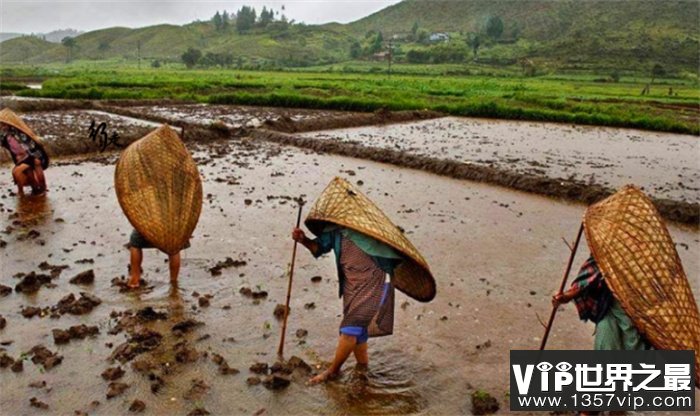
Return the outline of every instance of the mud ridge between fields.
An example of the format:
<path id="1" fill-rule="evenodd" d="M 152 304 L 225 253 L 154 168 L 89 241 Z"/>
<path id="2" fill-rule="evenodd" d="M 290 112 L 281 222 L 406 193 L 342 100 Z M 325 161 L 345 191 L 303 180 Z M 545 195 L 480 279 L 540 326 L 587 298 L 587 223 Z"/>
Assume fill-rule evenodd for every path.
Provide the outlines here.
<path id="1" fill-rule="evenodd" d="M 493 184 L 527 192 L 589 204 L 602 200 L 612 194 L 616 190 L 597 185 L 557 178 L 551 178 L 447 160 L 431 157 L 409 154 L 402 151 L 364 146 L 336 141 L 305 138 L 270 130 L 256 129 L 251 132 L 251 136 L 256 139 L 313 150 L 319 152 L 375 161 L 428 172 L 444 176 Z M 662 216 L 669 220 L 691 225 L 697 227 L 700 223 L 700 204 L 666 199 L 651 198 Z"/>

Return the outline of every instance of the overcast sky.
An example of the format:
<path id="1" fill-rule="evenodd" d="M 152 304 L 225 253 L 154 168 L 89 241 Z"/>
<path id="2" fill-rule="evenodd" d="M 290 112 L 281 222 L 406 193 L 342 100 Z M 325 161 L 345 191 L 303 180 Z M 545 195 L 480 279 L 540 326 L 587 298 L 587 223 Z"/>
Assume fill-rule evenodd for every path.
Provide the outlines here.
<path id="1" fill-rule="evenodd" d="M 308 23 L 345 22 L 353 21 L 377 11 L 389 5 L 396 3 L 400 0 L 338 0 L 232 1 L 182 0 L 85 0 L 80 1 L 52 0 L 0 0 L 0 32 L 45 33 L 58 29 L 71 28 L 86 31 L 115 26 L 139 27 L 162 23 L 183 24 L 199 19 L 207 20 L 218 10 L 236 11 L 243 5 L 253 6 L 259 11 L 265 5 L 280 11 L 284 4 L 287 18 Z"/>

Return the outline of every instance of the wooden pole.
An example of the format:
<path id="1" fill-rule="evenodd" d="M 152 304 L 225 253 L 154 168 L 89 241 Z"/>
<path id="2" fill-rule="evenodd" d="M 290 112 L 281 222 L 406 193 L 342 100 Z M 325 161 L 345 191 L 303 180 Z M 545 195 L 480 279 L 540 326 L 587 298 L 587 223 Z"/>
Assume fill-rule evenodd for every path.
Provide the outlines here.
<path id="1" fill-rule="evenodd" d="M 568 262 L 559 290 L 560 295 L 564 291 L 568 278 L 575 256 L 582 235 L 584 230 L 584 225 L 585 224 L 581 223 L 578 233 L 569 258 Z M 550 316 L 549 321 L 546 327 L 544 335 L 540 346 L 540 350 L 544 350 L 548 339 L 549 334 L 553 324 L 558 308 L 558 307 L 553 307 Z"/>
<path id="2" fill-rule="evenodd" d="M 284 319 L 283 320 L 283 325 L 281 331 L 281 336 L 279 345 L 278 350 L 278 356 L 283 359 L 283 352 L 286 330 L 289 312 L 289 306 L 290 302 L 293 278 L 295 263 L 296 254 L 298 242 L 294 241 L 292 256 L 289 275 L 288 287 L 286 299 Z M 301 216 L 302 212 L 303 202 L 300 198 L 298 201 L 298 214 L 296 224 L 296 228 L 300 227 Z"/>

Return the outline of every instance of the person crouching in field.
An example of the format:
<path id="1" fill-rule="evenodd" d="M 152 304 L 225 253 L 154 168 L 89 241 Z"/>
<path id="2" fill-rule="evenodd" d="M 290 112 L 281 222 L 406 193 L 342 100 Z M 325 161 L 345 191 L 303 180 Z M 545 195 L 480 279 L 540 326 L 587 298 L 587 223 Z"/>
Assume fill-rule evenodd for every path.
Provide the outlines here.
<path id="1" fill-rule="evenodd" d="M 338 343 L 332 364 L 327 370 L 309 380 L 310 384 L 324 382 L 338 377 L 342 366 L 349 356 L 353 353 L 360 369 L 369 363 L 367 342 L 369 337 L 389 335 L 393 332 L 394 310 L 394 290 L 390 283 L 390 278 L 394 270 L 402 262 L 402 256 L 392 248 L 368 236 L 353 230 L 335 225 L 327 225 L 317 239 L 309 239 L 301 229 L 295 228 L 292 232 L 292 239 L 304 245 L 316 258 L 333 250 L 335 255 L 340 287 L 339 292 L 343 300 L 343 318 L 340 326 Z"/>
<path id="2" fill-rule="evenodd" d="M 41 160 L 42 156 L 38 149 L 32 147 L 33 141 L 25 134 L 19 130 L 4 123 L 0 123 L 0 145 L 8 150 L 15 165 L 12 171 L 12 176 L 14 181 L 18 188 L 18 195 L 24 195 L 24 187 L 29 185 L 32 189 L 32 194 L 43 194 L 46 190 L 46 183 Z"/>

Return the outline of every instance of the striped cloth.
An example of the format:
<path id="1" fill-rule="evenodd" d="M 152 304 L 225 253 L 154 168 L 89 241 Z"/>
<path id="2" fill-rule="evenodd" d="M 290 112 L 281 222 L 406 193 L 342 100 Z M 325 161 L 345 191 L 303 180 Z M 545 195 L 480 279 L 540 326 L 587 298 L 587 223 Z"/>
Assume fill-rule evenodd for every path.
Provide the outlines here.
<path id="1" fill-rule="evenodd" d="M 577 277 L 570 286 L 577 292 L 573 299 L 577 308 L 580 319 L 585 321 L 589 320 L 597 324 L 607 313 L 613 301 L 613 297 L 612 293 L 605 282 L 604 277 L 592 255 L 582 265 Z"/>

